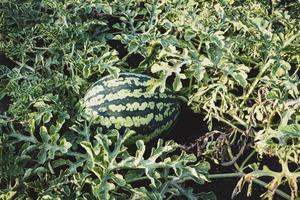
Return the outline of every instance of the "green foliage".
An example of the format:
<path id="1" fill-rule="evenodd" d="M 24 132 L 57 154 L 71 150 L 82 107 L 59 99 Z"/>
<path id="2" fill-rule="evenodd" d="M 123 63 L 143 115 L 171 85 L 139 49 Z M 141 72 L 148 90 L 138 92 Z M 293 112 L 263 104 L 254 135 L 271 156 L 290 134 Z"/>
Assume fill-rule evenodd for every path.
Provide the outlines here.
<path id="1" fill-rule="evenodd" d="M 86 161 L 86 170 L 94 175 L 98 178 L 91 185 L 94 196 L 99 199 L 111 199 L 110 192 L 119 193 L 112 196 L 120 198 L 127 198 L 130 197 L 119 191 L 125 191 L 132 192 L 131 198 L 154 199 L 163 199 L 170 195 L 176 196 L 182 193 L 189 199 L 197 199 L 190 189 L 184 189 L 179 184 L 189 180 L 192 180 L 200 184 L 204 184 L 209 167 L 208 163 L 198 163 L 194 165 L 189 164 L 195 162 L 197 158 L 193 155 L 188 155 L 183 152 L 179 155 L 174 155 L 170 157 L 168 155 L 176 150 L 178 145 L 171 141 L 165 143 L 161 140 L 159 140 L 156 147 L 152 149 L 150 156 L 145 156 L 146 147 L 141 139 L 136 142 L 136 150 L 135 155 L 131 155 L 122 144 L 127 140 L 133 132 L 127 131 L 122 138 L 117 132 L 109 135 L 98 134 L 95 136 L 96 144 L 94 145 L 86 141 L 82 141 L 81 145 L 86 151 L 88 155 Z M 151 182 L 149 190 L 145 187 L 135 188 L 128 184 L 136 181 L 147 180 Z M 125 176 L 117 172 L 122 170 L 126 170 Z M 116 142 L 112 142 L 111 138 L 116 138 Z"/>
<path id="2" fill-rule="evenodd" d="M 253 178 L 258 178 L 266 176 L 272 178 L 272 181 L 267 185 L 268 191 L 263 196 L 263 198 L 271 200 L 276 190 L 285 180 L 288 182 L 291 192 L 291 198 L 294 199 L 298 196 L 298 183 L 297 179 L 300 177 L 300 173 L 291 169 L 288 163 L 299 163 L 299 149 L 300 145 L 299 142 L 300 126 L 297 124 L 292 124 L 290 125 L 286 125 L 281 127 L 277 130 L 268 129 L 257 133 L 255 147 L 260 156 L 266 154 L 269 156 L 275 156 L 279 159 L 282 169 L 278 172 L 271 170 L 268 166 L 264 166 L 261 170 L 258 165 L 254 163 L 250 168 L 254 171 L 241 178 L 236 188 L 236 192 L 241 191 L 242 185 L 246 182 L 252 183 Z M 247 189 L 251 192 L 251 186 Z"/>
<path id="3" fill-rule="evenodd" d="M 93 82 L 108 74 L 116 76 L 121 72 L 137 72 L 152 75 L 156 78 L 149 90 L 157 88 L 163 91 L 170 80 L 173 89 L 188 101 L 188 105 L 193 111 L 204 113 L 208 126 L 213 132 L 216 128 L 215 119 L 230 126 L 220 135 L 225 136 L 227 156 L 222 158 L 211 157 L 217 164 L 231 158 L 238 174 L 243 174 L 235 193 L 240 191 L 244 183 L 258 180 L 261 176 L 268 176 L 272 178 L 264 198 L 271 199 L 280 184 L 290 184 L 292 199 L 298 196 L 297 185 L 298 171 L 289 166 L 299 163 L 299 116 L 300 22 L 299 18 L 300 6 L 299 1 L 261 1 L 247 0 L 243 1 L 149 0 L 111 0 L 89 1 L 77 0 L 55 1 L 13 0 L 0 2 L 0 52 L 10 59 L 13 65 L 0 64 L 0 107 L 4 98 L 10 98 L 9 109 L 0 114 L 0 199 L 24 199 L 33 194 L 38 199 L 114 199 L 127 198 L 138 199 L 161 199 L 180 195 L 192 199 L 213 199 L 213 194 L 195 194 L 191 188 L 185 188 L 184 182 L 191 180 L 202 185 L 207 179 L 209 165 L 205 162 L 197 162 L 195 157 L 179 150 L 177 143 L 160 141 L 149 156 L 144 153 L 146 148 L 142 141 L 138 141 L 134 150 L 130 152 L 123 143 L 131 133 L 122 136 L 117 133 L 103 133 L 99 130 L 94 130 L 91 123 L 82 119 L 80 101 Z M 267 156 L 276 157 L 283 171 L 273 171 L 257 162 L 250 165 L 249 159 L 254 153 L 263 158 Z M 241 163 L 236 161 L 244 148 L 235 156 L 233 152 L 234 144 L 239 144 L 244 136 L 248 139 L 244 146 L 251 146 L 252 153 Z M 210 138 L 202 155 L 214 156 L 218 148 L 211 144 L 219 144 L 218 139 Z M 133 183 L 140 180 L 145 181 L 143 186 L 137 188 Z M 132 64 L 132 57 L 137 61 Z"/>

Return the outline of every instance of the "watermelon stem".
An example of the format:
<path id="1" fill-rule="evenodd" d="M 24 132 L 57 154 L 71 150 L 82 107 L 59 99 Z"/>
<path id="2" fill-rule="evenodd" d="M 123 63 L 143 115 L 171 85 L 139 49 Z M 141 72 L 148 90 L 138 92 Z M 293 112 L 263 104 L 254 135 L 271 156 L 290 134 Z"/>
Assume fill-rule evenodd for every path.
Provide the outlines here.
<path id="1" fill-rule="evenodd" d="M 184 103 L 188 103 L 188 99 L 186 97 L 182 96 L 178 96 L 179 100 L 180 100 Z"/>

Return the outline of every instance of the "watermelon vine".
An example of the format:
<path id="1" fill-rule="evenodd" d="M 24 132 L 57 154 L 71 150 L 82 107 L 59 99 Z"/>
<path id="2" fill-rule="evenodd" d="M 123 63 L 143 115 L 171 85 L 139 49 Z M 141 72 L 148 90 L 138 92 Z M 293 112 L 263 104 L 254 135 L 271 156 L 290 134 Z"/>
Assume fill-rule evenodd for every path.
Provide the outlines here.
<path id="1" fill-rule="evenodd" d="M 92 0 L 88 1 L 78 0 L 21 0 L 3 0 L 0 4 L 0 199 L 176 199 L 220 199 L 216 191 L 205 190 L 206 186 L 222 180 L 234 180 L 236 187 L 231 190 L 234 198 L 256 195 L 254 188 L 263 188 L 259 196 L 263 199 L 298 199 L 300 115 L 299 111 L 300 35 L 300 2 L 279 0 L 261 1 L 247 0 L 243 1 L 149 0 Z M 129 99 L 135 109 L 141 108 L 135 117 L 143 116 L 141 129 L 129 118 L 125 121 L 101 110 L 109 109 L 109 104 L 99 106 L 100 98 L 92 100 L 94 83 L 106 77 L 121 78 L 125 74 L 138 74 L 144 77 L 150 77 L 144 89 L 152 95 L 147 101 L 144 93 L 135 92 L 143 98 Z M 184 120 L 179 113 L 179 101 L 185 111 L 200 116 L 198 124 L 203 123 L 203 130 L 192 131 L 188 119 L 184 130 L 172 126 L 176 120 Z M 133 113 L 125 113 L 120 100 L 119 104 L 111 104 L 110 108 L 124 117 L 132 117 Z M 88 118 L 86 107 L 97 106 L 98 119 Z M 115 91 L 106 89 L 104 96 L 115 93 L 123 97 L 116 86 Z M 180 143 L 170 140 L 175 133 L 181 135 Z M 152 141 L 144 136 L 159 130 Z M 158 97 L 151 111 L 150 98 Z M 159 106 L 166 114 L 159 117 Z M 198 136 L 192 141 L 188 140 L 190 135 Z M 247 193 L 242 189 L 249 183 Z M 130 87 L 137 87 L 133 79 Z M 163 131 L 170 132 L 163 138 Z M 166 100 L 159 99 L 166 94 Z M 163 123 L 169 125 L 161 129 Z"/>

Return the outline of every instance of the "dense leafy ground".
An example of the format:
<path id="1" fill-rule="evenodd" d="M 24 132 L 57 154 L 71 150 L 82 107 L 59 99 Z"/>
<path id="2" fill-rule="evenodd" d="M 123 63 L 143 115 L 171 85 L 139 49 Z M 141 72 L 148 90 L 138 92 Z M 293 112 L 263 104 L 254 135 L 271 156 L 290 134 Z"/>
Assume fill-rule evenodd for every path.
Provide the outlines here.
<path id="1" fill-rule="evenodd" d="M 215 199 L 214 193 L 202 193 L 200 188 L 210 181 L 218 183 L 219 178 L 230 179 L 236 177 L 240 178 L 232 195 L 236 195 L 249 183 L 248 194 L 251 194 L 252 183 L 260 185 L 264 190 L 263 199 L 296 199 L 298 195 L 300 137 L 300 83 L 299 79 L 300 61 L 300 2 L 277 0 L 262 1 L 246 0 L 242 1 L 226 0 L 219 1 L 173 0 L 88 0 L 2 0 L 0 4 L 0 50 L 2 57 L 0 68 L 0 199 L 175 199 Z M 127 146 L 123 143 L 134 133 L 129 130 L 124 134 L 113 130 L 105 134 L 85 119 L 80 103 L 87 90 L 95 81 L 108 74 L 116 76 L 121 72 L 136 72 L 150 75 L 157 78 L 151 85 L 151 89 L 159 88 L 162 92 L 168 83 L 180 95 L 185 107 L 193 112 L 202 114 L 208 131 L 198 130 L 191 133 L 189 128 L 171 131 L 169 137 L 182 133 L 182 138 L 189 134 L 198 135 L 194 142 L 181 140 L 181 144 L 166 140 L 157 140 L 155 146 L 138 141 L 135 146 Z M 210 165 L 231 168 L 231 172 L 225 173 L 214 170 Z"/>

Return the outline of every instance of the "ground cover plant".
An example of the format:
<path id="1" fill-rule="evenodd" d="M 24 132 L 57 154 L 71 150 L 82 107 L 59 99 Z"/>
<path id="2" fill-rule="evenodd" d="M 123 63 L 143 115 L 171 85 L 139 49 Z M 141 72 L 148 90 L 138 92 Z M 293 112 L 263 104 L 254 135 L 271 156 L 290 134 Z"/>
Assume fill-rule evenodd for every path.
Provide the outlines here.
<path id="1" fill-rule="evenodd" d="M 88 0 L 1 0 L 0 5 L 0 154 L 0 199 L 194 199 L 217 199 L 213 191 L 202 190 L 208 184 L 213 184 L 223 179 L 239 178 L 232 193 L 234 199 L 244 188 L 248 188 L 243 197 L 251 195 L 254 184 L 263 188 L 262 199 L 297 199 L 298 193 L 300 139 L 300 97 L 299 93 L 300 47 L 300 1 L 273 0 L 265 1 L 243 0 L 202 1 L 190 0 Z M 122 72 L 132 72 L 150 75 L 157 78 L 150 83 L 149 91 L 159 90 L 164 91 L 167 85 L 177 92 L 183 107 L 191 113 L 200 113 L 199 123 L 207 128 L 190 131 L 188 124 L 184 129 L 175 127 L 168 136 L 146 144 L 141 139 L 134 145 L 126 145 L 126 141 L 136 134 L 131 129 L 120 134 L 116 129 L 104 132 L 85 119 L 80 103 L 87 91 L 94 82 L 109 74 L 117 77 Z M 175 135 L 181 139 L 176 142 L 169 140 Z M 193 135 L 193 140 L 186 139 L 188 134 Z"/>

